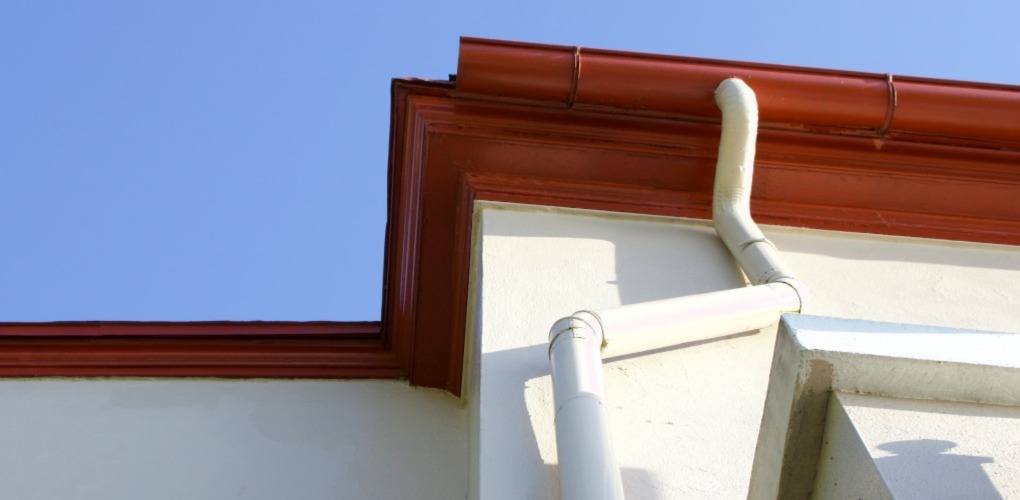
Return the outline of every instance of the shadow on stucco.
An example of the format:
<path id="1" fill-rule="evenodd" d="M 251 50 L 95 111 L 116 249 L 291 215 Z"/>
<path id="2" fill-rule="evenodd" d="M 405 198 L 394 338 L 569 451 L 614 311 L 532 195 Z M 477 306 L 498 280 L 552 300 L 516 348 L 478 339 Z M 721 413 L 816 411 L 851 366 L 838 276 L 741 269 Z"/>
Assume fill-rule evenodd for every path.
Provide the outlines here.
<path id="1" fill-rule="evenodd" d="M 663 500 L 669 497 L 663 495 L 662 486 L 658 477 L 653 471 L 645 469 L 630 467 L 621 467 L 620 472 L 623 486 L 627 500 Z M 546 476 L 558 477 L 558 464 L 546 464 Z M 558 487 L 555 495 L 549 498 L 560 498 Z"/>
<path id="2" fill-rule="evenodd" d="M 952 454 L 947 452 L 957 446 L 955 442 L 943 440 L 923 439 L 888 442 L 880 445 L 879 449 L 893 453 L 893 455 L 876 459 L 876 464 L 889 485 L 896 496 L 897 490 L 918 498 L 952 498 L 997 499 L 1003 498 L 982 468 L 982 464 L 995 462 L 991 457 Z"/>
<path id="3" fill-rule="evenodd" d="M 998 269 L 1008 271 L 1020 270 L 1020 254 L 1012 248 L 970 243 L 940 240 L 926 241 L 925 240 L 861 234 L 809 234 L 797 229 L 786 228 L 778 229 L 764 228 L 768 238 L 773 241 L 782 252 L 824 255 L 844 260 L 865 261 L 889 261 L 909 263 L 919 263 L 970 268 Z"/>
<path id="4" fill-rule="evenodd" d="M 679 350 L 688 349 L 699 346 L 711 344 L 718 342 L 755 335 L 758 331 L 749 331 L 713 338 L 681 343 L 652 350 L 637 353 L 605 358 L 603 360 L 604 364 L 608 364 L 616 362 L 639 358 L 647 356 Z"/>
<path id="5" fill-rule="evenodd" d="M 498 397 L 504 404 L 500 406 L 510 413 L 503 415 L 501 433 L 494 439 L 505 440 L 505 444 L 489 442 L 497 449 L 521 449 L 520 458 L 529 460 L 527 464 L 516 463 L 516 470 L 524 477 L 543 477 L 541 484 L 534 481 L 526 485 L 527 491 L 522 493 L 524 498 L 556 498 L 558 489 L 558 470 L 556 464 L 546 463 L 539 448 L 537 432 L 532 423 L 535 417 L 532 412 L 547 412 L 547 418 L 553 419 L 555 410 L 552 400 L 538 408 L 529 408 L 527 394 L 530 390 L 546 391 L 551 398 L 551 387 L 538 387 L 538 384 L 550 384 L 551 371 L 547 356 L 548 345 L 542 344 L 485 353 L 482 361 L 487 367 L 500 373 L 514 373 L 514 379 L 495 389 L 490 397 Z M 663 497 L 661 480 L 653 471 L 631 467 L 621 467 L 623 484 L 628 498 L 655 500 Z M 725 337 L 682 344 L 664 350 L 681 349 L 752 334 L 745 333 Z M 610 362 L 622 360 L 629 357 L 619 357 L 606 360 Z"/>
<path id="6" fill-rule="evenodd" d="M 555 238 L 598 241 L 611 244 L 614 248 L 616 279 L 606 283 L 617 287 L 620 305 L 625 305 L 740 287 L 746 284 L 742 273 L 715 232 L 708 224 L 691 221 L 674 221 L 668 218 L 633 216 L 603 215 L 596 212 L 564 210 L 529 213 L 529 218 L 554 220 L 550 223 L 539 222 L 527 225 L 495 224 L 485 226 L 487 235 L 527 238 Z M 565 315 L 574 311 L 564 311 Z"/>
<path id="7" fill-rule="evenodd" d="M 730 289 L 746 286 L 744 276 L 712 229 L 708 227 L 642 222 L 616 226 L 612 241 L 615 247 L 617 285 L 621 305 L 625 305 Z"/>
<path id="8" fill-rule="evenodd" d="M 501 387 L 487 387 L 487 391 L 478 396 L 482 398 L 495 397 L 501 400 L 501 408 L 507 413 L 502 415 L 500 433 L 490 436 L 493 441 L 486 444 L 497 449 L 517 450 L 514 472 L 521 477 L 542 477 L 542 481 L 530 481 L 526 484 L 518 483 L 513 484 L 523 498 L 554 498 L 558 487 L 557 470 L 545 463 L 539 448 L 537 433 L 532 423 L 531 411 L 528 407 L 526 393 L 544 379 L 547 384 L 551 373 L 547 355 L 547 345 L 535 345 L 486 353 L 482 355 L 482 362 L 487 368 L 502 373 L 514 375 L 513 379 L 501 379 Z M 547 411 L 552 417 L 554 410 L 551 400 L 546 408 L 535 408 L 534 411 Z"/>
<path id="9" fill-rule="evenodd" d="M 613 272 L 595 280 L 588 276 L 592 286 L 613 286 L 618 297 L 617 305 L 625 305 L 746 286 L 744 276 L 710 226 L 643 217 L 622 217 L 554 210 L 528 213 L 529 224 L 521 224 L 517 219 L 486 218 L 485 237 L 569 239 L 574 249 L 588 241 L 609 251 Z M 492 448 L 521 450 L 513 469 L 523 477 L 544 478 L 526 485 L 513 485 L 516 495 L 525 498 L 555 498 L 558 486 L 557 469 L 541 455 L 549 437 L 543 436 L 541 444 L 536 435 L 535 422 L 553 420 L 555 410 L 551 397 L 547 343 L 481 353 L 481 363 L 494 373 L 513 374 L 512 380 L 501 380 L 496 388 L 491 378 L 482 397 L 498 397 L 501 410 L 512 413 L 501 419 L 501 425 L 507 425 L 493 439 L 506 443 L 506 448 L 489 443 Z M 621 473 L 628 498 L 658 499 L 669 496 L 661 479 L 653 471 L 623 466 Z M 684 343 L 648 353 L 617 357 L 605 361 L 614 362 L 661 352 L 687 348 L 754 334 L 749 332 L 713 339 Z M 575 266 L 583 273 L 585 266 L 565 259 L 561 262 L 548 261 L 549 270 L 529 268 L 530 273 L 561 273 L 564 266 Z M 542 304 L 508 303 L 509 310 L 531 311 L 532 317 Z M 556 318 L 550 318 L 547 324 L 537 320 L 522 322 L 528 329 L 543 329 L 543 335 Z M 578 304 L 583 308 L 599 309 L 606 304 Z M 602 272 L 608 259 L 590 266 Z M 573 313 L 573 308 L 555 312 L 561 317 Z M 533 294 L 522 293 L 525 300 L 542 295 L 537 291 Z M 607 252 L 598 250 L 591 253 L 603 259 Z M 528 260 L 519 258 L 514 261 L 522 266 Z M 527 395 L 534 389 L 538 391 L 534 398 Z"/>

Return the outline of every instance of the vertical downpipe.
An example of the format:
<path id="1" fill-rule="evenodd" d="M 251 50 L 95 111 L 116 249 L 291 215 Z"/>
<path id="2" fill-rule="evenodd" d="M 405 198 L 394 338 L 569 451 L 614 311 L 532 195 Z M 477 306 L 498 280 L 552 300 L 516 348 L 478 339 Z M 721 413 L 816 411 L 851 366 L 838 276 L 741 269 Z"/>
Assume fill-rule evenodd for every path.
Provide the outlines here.
<path id="1" fill-rule="evenodd" d="M 602 333 L 595 318 L 584 312 L 562 319 L 555 324 L 550 333 L 550 355 L 556 412 L 555 416 L 561 497 L 565 500 L 620 500 L 624 498 L 620 472 L 612 452 L 607 413 L 603 403 L 604 387 L 601 353 Z"/>

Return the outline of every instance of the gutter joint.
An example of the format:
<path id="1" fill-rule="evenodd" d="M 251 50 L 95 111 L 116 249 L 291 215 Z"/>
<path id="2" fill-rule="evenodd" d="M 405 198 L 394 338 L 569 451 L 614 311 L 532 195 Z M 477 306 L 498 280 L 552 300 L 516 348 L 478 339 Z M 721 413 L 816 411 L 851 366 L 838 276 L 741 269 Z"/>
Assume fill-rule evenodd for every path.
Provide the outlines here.
<path id="1" fill-rule="evenodd" d="M 894 78 L 891 73 L 886 73 L 886 81 L 888 90 L 887 109 L 885 120 L 881 127 L 877 131 L 878 136 L 884 139 L 892 124 L 897 103 L 897 91 L 895 87 Z"/>

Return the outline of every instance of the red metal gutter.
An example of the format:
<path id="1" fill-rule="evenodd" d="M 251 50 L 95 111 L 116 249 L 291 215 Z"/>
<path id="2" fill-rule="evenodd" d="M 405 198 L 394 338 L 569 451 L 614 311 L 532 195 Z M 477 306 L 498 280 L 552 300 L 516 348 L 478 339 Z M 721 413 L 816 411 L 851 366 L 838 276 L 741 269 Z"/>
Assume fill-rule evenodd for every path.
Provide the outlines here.
<path id="1" fill-rule="evenodd" d="M 546 102 L 552 106 L 586 110 L 672 116 L 685 119 L 718 121 L 720 117 L 711 97 L 717 82 L 729 77 L 740 77 L 754 88 L 760 104 L 760 120 L 763 128 L 824 130 L 841 134 L 899 138 L 1001 149 L 1020 149 L 1020 87 L 904 77 L 870 73 L 844 72 L 562 46 L 462 38 L 456 90 L 466 94 Z"/>

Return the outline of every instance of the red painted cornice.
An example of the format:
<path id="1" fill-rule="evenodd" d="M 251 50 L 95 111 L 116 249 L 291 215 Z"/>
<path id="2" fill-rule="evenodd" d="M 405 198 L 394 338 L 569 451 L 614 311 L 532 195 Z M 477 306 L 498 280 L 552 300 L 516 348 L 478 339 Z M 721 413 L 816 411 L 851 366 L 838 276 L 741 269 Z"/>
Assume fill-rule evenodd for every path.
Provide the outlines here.
<path id="1" fill-rule="evenodd" d="M 741 77 L 757 92 L 762 128 L 824 131 L 828 133 L 918 140 L 1012 150 L 1020 148 L 1020 87 L 905 77 L 891 75 L 834 71 L 582 48 L 462 38 L 456 90 L 482 98 L 517 99 L 580 110 L 615 113 L 658 115 L 691 120 L 719 121 L 720 116 L 711 95 L 720 81 L 729 77 Z"/>

